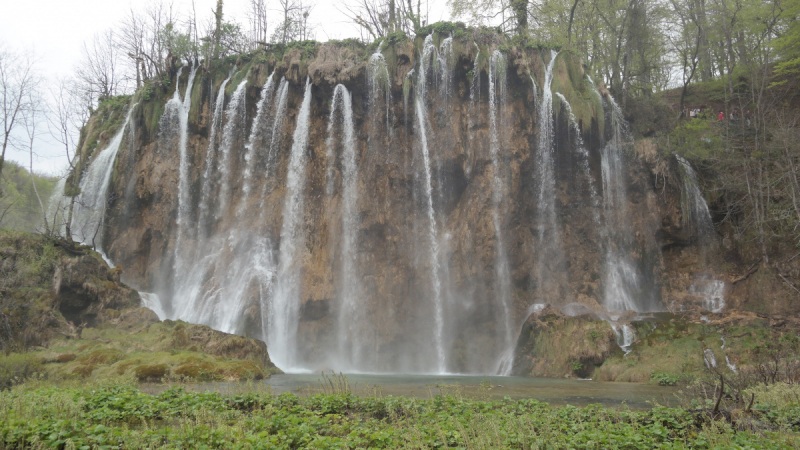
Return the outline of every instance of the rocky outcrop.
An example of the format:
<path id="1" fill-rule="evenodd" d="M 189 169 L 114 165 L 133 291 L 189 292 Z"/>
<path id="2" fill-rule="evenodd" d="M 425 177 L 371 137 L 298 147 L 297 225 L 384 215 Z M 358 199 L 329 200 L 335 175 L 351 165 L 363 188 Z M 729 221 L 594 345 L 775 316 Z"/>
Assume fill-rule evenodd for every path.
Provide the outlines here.
<path id="1" fill-rule="evenodd" d="M 529 337 L 517 343 L 517 373 L 558 376 L 598 366 L 614 346 L 609 325 L 596 324 L 598 339 L 584 345 L 578 329 L 562 328 L 576 319 L 527 317 L 533 303 L 547 303 L 557 309 L 578 303 L 596 314 L 608 300 L 605 258 L 614 250 L 631 263 L 624 269 L 635 274 L 635 295 L 643 310 L 688 308 L 703 302 L 688 291 L 702 270 L 727 282 L 733 299 L 754 297 L 715 257 L 699 247 L 696 233 L 687 227 L 681 204 L 681 187 L 671 161 L 648 141 L 625 146 L 621 159 L 625 169 L 620 180 L 624 197 L 625 247 L 610 243 L 600 218 L 609 213 L 602 200 L 611 194 L 604 178 L 603 150 L 617 133 L 607 92 L 586 78 L 580 59 L 565 51 L 555 57 L 552 86 L 568 102 L 581 136 L 574 134 L 567 105 L 557 100 L 553 149 L 554 197 L 541 199 L 537 191 L 543 173 L 536 151 L 542 120 L 537 107 L 551 51 L 507 43 L 501 38 L 470 30 L 451 40 L 435 34 L 431 42 L 447 56 L 433 66 L 449 68 L 445 76 L 429 75 L 425 105 L 428 123 L 420 130 L 413 98 L 423 87 L 412 69 L 419 70 L 423 38 L 387 43 L 379 50 L 386 63 L 390 95 L 370 84 L 367 60 L 375 48 L 334 44 L 284 49 L 241 56 L 236 66 L 197 71 L 188 114 L 186 231 L 178 232 L 181 154 L 160 121 L 166 99 L 186 89 L 188 70 L 177 82 L 138 94 L 126 142 L 119 152 L 109 197 L 104 249 L 123 270 L 123 279 L 140 290 L 159 293 L 169 314 L 176 314 L 177 299 L 199 293 L 196 309 L 230 308 L 239 316 L 218 328 L 260 338 L 267 336 L 282 242 L 292 144 L 307 79 L 311 80 L 308 145 L 305 149 L 299 244 L 290 268 L 297 276 L 296 360 L 305 368 L 332 368 L 331 355 L 342 353 L 341 338 L 357 321 L 370 371 L 427 371 L 433 364 L 433 330 L 438 329 L 447 352 L 447 372 L 494 372 L 507 328 Z M 358 309 L 343 313 L 342 231 L 344 164 L 327 131 L 335 85 L 342 83 L 351 96 L 358 170 L 354 257 L 360 291 Z M 260 147 L 248 158 L 246 145 L 268 75 L 289 83 L 285 119 L 274 131 L 275 152 Z M 236 123 L 214 123 L 215 100 L 223 80 L 232 73 L 223 96 L 227 108 L 240 81 L 246 80 L 245 98 Z M 546 369 L 539 350 L 551 349 L 549 334 L 554 327 L 575 340 L 577 345 Z M 498 84 L 488 73 L 495 50 L 505 57 L 505 90 L 493 117 L 487 92 Z M 554 203 L 556 230 L 545 230 L 540 213 L 543 202 Z M 500 227 L 508 270 L 507 283 L 497 274 Z M 202 206 L 206 186 L 213 196 L 228 179 L 226 203 L 214 198 Z M 492 126 L 497 126 L 499 158 L 492 159 Z M 426 169 L 420 140 L 424 130 L 431 161 Z M 438 282 L 443 313 L 437 315 L 432 301 Z M 187 273 L 193 274 L 193 289 L 175 285 Z M 498 176 L 505 192 L 500 202 L 492 199 Z M 438 261 L 431 257 L 430 229 L 435 230 Z M 230 279 L 248 271 L 259 275 L 229 283 Z M 183 258 L 187 270 L 176 274 L 176 258 Z M 426 194 L 426 170 L 430 171 L 430 210 Z M 220 315 L 209 312 L 202 321 L 210 324 Z M 200 222 L 204 214 L 211 214 L 208 226 Z M 257 258 L 241 259 L 260 248 Z M 257 175 L 245 185 L 248 170 Z"/>
<path id="2" fill-rule="evenodd" d="M 570 317 L 550 306 L 542 311 L 532 314 L 525 322 L 519 335 L 512 374 L 519 376 L 544 377 L 590 378 L 598 367 L 614 352 L 622 353 L 617 345 L 614 331 L 608 322 L 589 312 Z"/>
<path id="3" fill-rule="evenodd" d="M 120 269 L 110 269 L 100 256 L 87 247 L 41 235 L 7 231 L 0 231 L 0 269 L 2 273 L 0 284 L 0 299 L 4 303 L 0 319 L 3 323 L 2 344 L 7 349 L 23 349 L 43 344 L 55 336 L 79 334 L 83 327 L 94 326 L 115 316 L 119 310 L 136 306 L 141 302 L 138 293 L 120 282 Z"/>

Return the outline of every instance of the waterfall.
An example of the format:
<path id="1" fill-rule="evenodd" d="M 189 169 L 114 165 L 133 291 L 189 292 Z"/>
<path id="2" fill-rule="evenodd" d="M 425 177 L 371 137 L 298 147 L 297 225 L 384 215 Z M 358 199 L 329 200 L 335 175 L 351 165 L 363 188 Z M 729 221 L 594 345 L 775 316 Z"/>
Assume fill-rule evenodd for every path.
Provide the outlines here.
<path id="1" fill-rule="evenodd" d="M 222 115 L 224 111 L 225 88 L 232 75 L 232 73 L 222 82 L 214 105 L 207 149 L 201 183 L 202 189 L 201 199 L 199 203 L 198 226 L 198 236 L 206 237 L 199 230 L 206 230 L 208 225 L 209 204 L 212 186 L 212 175 L 215 165 L 214 160 L 217 148 L 217 134 L 220 127 L 223 123 Z"/>
<path id="2" fill-rule="evenodd" d="M 473 140 L 473 129 L 475 125 L 474 116 L 477 104 L 480 100 L 480 70 L 479 65 L 480 49 L 476 42 L 474 43 L 476 50 L 476 55 L 473 66 L 472 75 L 472 79 L 470 85 L 470 101 L 468 111 L 468 122 L 467 129 L 469 140 L 466 150 L 467 151 L 465 173 L 468 178 L 472 170 L 473 156 L 471 147 Z"/>
<path id="3" fill-rule="evenodd" d="M 634 342 L 636 337 L 634 329 L 628 324 L 624 324 L 620 325 L 615 323 L 611 323 L 612 328 L 615 332 L 617 345 L 624 351 L 624 355 L 626 356 L 632 351 L 630 347 Z"/>
<path id="4" fill-rule="evenodd" d="M 681 208 L 684 224 L 692 226 L 697 235 L 701 245 L 707 245 L 709 240 L 712 240 L 715 233 L 711 216 L 707 203 L 700 190 L 697 179 L 696 173 L 689 162 L 678 154 L 674 154 L 681 170 L 681 176 L 683 183 Z"/>
<path id="5" fill-rule="evenodd" d="M 249 197 L 254 169 L 257 158 L 256 153 L 265 146 L 265 131 L 269 131 L 269 124 L 271 121 L 270 112 L 270 103 L 273 98 L 275 89 L 273 79 L 274 71 L 267 79 L 261 91 L 261 95 L 258 103 L 256 116 L 251 125 L 251 130 L 245 148 L 245 170 L 242 191 L 242 195 L 236 215 L 240 217 L 244 211 Z"/>
<path id="6" fill-rule="evenodd" d="M 270 307 L 268 330 L 266 340 L 271 351 L 271 357 L 274 363 L 288 372 L 297 368 L 297 334 L 301 294 L 300 264 L 303 258 L 302 252 L 305 237 L 303 228 L 306 176 L 306 149 L 308 142 L 310 108 L 311 110 L 311 83 L 307 78 L 303 100 L 298 116 L 294 133 L 287 176 L 286 194 L 283 212 L 283 222 L 280 235 L 279 262 L 275 292 Z"/>
<path id="7" fill-rule="evenodd" d="M 218 200 L 216 218 L 218 221 L 226 212 L 230 194 L 231 162 L 232 147 L 237 140 L 244 129 L 246 89 L 246 78 L 241 81 L 232 95 L 231 100 L 225 113 L 226 121 L 223 131 L 222 141 L 220 145 L 219 186 Z"/>
<path id="8" fill-rule="evenodd" d="M 714 354 L 712 350 L 710 349 L 705 349 L 703 353 L 704 362 L 707 368 L 717 368 L 717 362 Z"/>
<path id="9" fill-rule="evenodd" d="M 363 349 L 368 347 L 369 343 L 364 341 L 367 337 L 362 329 L 365 323 L 364 306 L 359 303 L 362 297 L 360 285 L 360 277 L 357 266 L 356 247 L 359 224 L 357 207 L 358 203 L 358 163 L 357 159 L 351 95 L 342 84 L 335 86 L 327 131 L 328 183 L 330 187 L 333 181 L 331 168 L 335 158 L 335 127 L 337 115 L 340 119 L 342 153 L 341 226 L 341 267 L 339 275 L 339 296 L 338 337 L 339 357 L 345 361 L 339 361 L 347 368 L 363 368 L 361 358 Z M 332 189 L 327 194 L 332 196 Z"/>
<path id="10" fill-rule="evenodd" d="M 272 177 L 275 156 L 280 145 L 283 135 L 281 131 L 284 125 L 286 114 L 286 108 L 288 96 L 289 82 L 283 77 L 276 92 L 272 108 L 272 126 L 268 129 L 270 134 L 261 137 L 265 145 L 269 141 L 265 172 L 264 174 L 266 181 L 263 186 L 261 196 L 262 200 L 259 207 L 261 221 L 263 221 L 265 212 L 264 201 L 270 181 Z"/>
<path id="11" fill-rule="evenodd" d="M 718 313 L 722 312 L 726 304 L 724 299 L 725 281 L 716 280 L 700 276 L 689 288 L 688 293 L 702 299 L 704 309 L 713 313 Z"/>
<path id="12" fill-rule="evenodd" d="M 542 96 L 537 115 L 539 123 L 539 132 L 536 153 L 536 200 L 537 236 L 539 246 L 536 266 L 537 296 L 541 302 L 547 303 L 544 285 L 548 283 L 548 277 L 545 273 L 545 266 L 560 261 L 561 257 L 561 248 L 559 230 L 557 222 L 555 201 L 556 197 L 555 163 L 553 154 L 555 149 L 554 130 L 553 100 L 551 88 L 554 67 L 558 53 L 551 49 L 551 58 L 546 68 L 542 92 Z"/>
<path id="13" fill-rule="evenodd" d="M 496 50 L 492 53 L 489 70 L 489 88 L 490 128 L 489 142 L 493 173 L 491 198 L 492 210 L 492 219 L 495 232 L 496 245 L 495 260 L 495 290 L 502 312 L 502 327 L 503 331 L 501 335 L 502 349 L 499 356 L 496 372 L 501 375 L 510 375 L 513 361 L 515 342 L 511 322 L 512 316 L 510 272 L 503 235 L 502 204 L 505 193 L 505 170 L 501 169 L 500 152 L 500 141 L 498 129 L 498 108 L 505 107 L 506 97 L 506 71 L 505 60 L 500 51 Z"/>
<path id="14" fill-rule="evenodd" d="M 427 104 L 426 100 L 427 86 L 427 69 L 426 65 L 432 58 L 436 50 L 432 42 L 432 35 L 428 35 L 424 42 L 422 57 L 420 61 L 415 97 L 415 112 L 418 122 L 419 143 L 424 165 L 424 176 L 430 249 L 429 253 L 433 288 L 433 304 L 434 322 L 433 337 L 438 373 L 446 373 L 446 357 L 444 349 L 444 317 L 440 271 L 438 232 L 433 202 L 432 172 L 428 144 Z"/>
<path id="15" fill-rule="evenodd" d="M 178 203 L 177 232 L 175 248 L 175 271 L 181 270 L 180 261 L 178 256 L 181 247 L 190 208 L 189 177 L 189 164 L 187 151 L 188 131 L 188 117 L 191 107 L 192 89 L 197 67 L 193 66 L 190 71 L 186 89 L 183 100 L 180 99 L 179 90 L 179 84 L 180 72 L 176 80 L 176 88 L 173 97 L 165 107 L 165 111 L 169 109 L 176 111 L 179 124 L 179 153 L 180 157 L 179 168 L 179 188 Z"/>
<path id="16" fill-rule="evenodd" d="M 376 104 L 378 98 L 383 94 L 385 105 L 385 115 L 387 135 L 391 135 L 392 129 L 390 117 L 392 101 L 391 90 L 391 80 L 386 62 L 379 48 L 370 58 L 367 67 L 367 83 L 370 94 L 369 100 L 370 108 Z"/>
<path id="17" fill-rule="evenodd" d="M 609 95 L 611 119 L 605 122 L 613 127 L 612 137 L 602 149 L 601 154 L 604 223 L 603 236 L 605 247 L 603 275 L 603 294 L 605 306 L 608 311 L 615 312 L 630 310 L 641 312 L 649 309 L 647 297 L 641 286 L 641 275 L 628 255 L 632 252 L 633 245 L 631 237 L 627 204 L 626 184 L 622 152 L 626 144 L 627 139 L 622 112 Z"/>
<path id="18" fill-rule="evenodd" d="M 53 232 L 57 232 L 61 235 L 66 234 L 65 225 L 67 217 L 65 213 L 69 205 L 69 201 L 65 194 L 66 181 L 70 174 L 60 177 L 55 185 L 52 193 L 48 201 L 48 208 L 45 216 L 48 223 L 48 227 L 53 227 Z"/>
<path id="19" fill-rule="evenodd" d="M 453 37 L 450 36 L 442 41 L 438 54 L 437 63 L 439 67 L 437 68 L 440 72 L 440 90 L 441 96 L 444 100 L 445 104 L 445 108 L 449 108 L 449 100 L 452 90 L 452 66 L 454 62 L 453 49 Z"/>
<path id="20" fill-rule="evenodd" d="M 96 151 L 80 182 L 80 193 L 74 203 L 71 226 L 72 238 L 77 241 L 87 245 L 93 245 L 98 252 L 102 254 L 106 261 L 110 262 L 103 252 L 103 243 L 104 227 L 109 187 L 114 169 L 116 157 L 133 111 L 139 103 L 135 103 L 129 108 L 124 122 L 106 148 L 100 151 Z M 58 199 L 56 205 L 62 202 Z"/>
<path id="21" fill-rule="evenodd" d="M 589 153 L 585 146 L 584 142 L 582 138 L 581 131 L 573 112 L 571 106 L 565 97 L 560 93 L 556 93 L 568 113 L 570 124 L 570 128 L 575 136 L 575 147 L 579 157 L 578 163 L 585 178 L 587 184 L 589 195 L 592 200 L 594 225 L 601 226 L 601 221 L 598 209 L 599 205 L 597 187 L 596 189 L 594 178 L 591 176 L 589 164 Z"/>
<path id="22" fill-rule="evenodd" d="M 538 88 L 535 79 L 534 79 L 532 74 L 529 74 L 530 79 L 532 83 L 532 87 L 534 100 L 534 107 L 537 107 L 539 104 L 538 92 Z"/>
<path id="23" fill-rule="evenodd" d="M 154 312 L 158 316 L 159 320 L 163 320 L 167 319 L 167 315 L 163 309 L 161 301 L 158 295 L 154 293 L 142 292 L 140 290 L 139 294 L 142 301 L 141 306 L 148 308 Z"/>
<path id="24" fill-rule="evenodd" d="M 404 79 L 403 88 L 404 115 L 404 125 L 408 126 L 408 102 L 410 94 L 411 88 L 411 83 L 413 82 L 414 70 L 415 69 L 411 69 L 406 75 Z"/>

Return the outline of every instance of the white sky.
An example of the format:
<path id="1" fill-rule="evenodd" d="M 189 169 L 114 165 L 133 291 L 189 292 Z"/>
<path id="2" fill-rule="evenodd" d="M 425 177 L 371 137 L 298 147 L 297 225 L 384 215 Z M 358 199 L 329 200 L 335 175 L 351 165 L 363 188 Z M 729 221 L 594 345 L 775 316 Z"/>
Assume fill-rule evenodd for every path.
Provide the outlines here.
<path id="1" fill-rule="evenodd" d="M 142 10 L 150 0 L 3 0 L 0 10 L 0 41 L 13 50 L 33 52 L 37 56 L 39 72 L 49 81 L 69 75 L 79 59 L 81 45 L 94 35 L 118 24 L 130 9 Z M 309 21 L 316 26 L 316 40 L 323 41 L 358 36 L 358 31 L 339 10 L 344 5 L 358 0 L 309 0 L 314 6 Z M 54 174 L 62 172 L 67 164 L 62 149 L 43 137 L 36 147 L 37 156 L 34 160 L 34 170 Z M 224 7 L 225 20 L 234 20 L 246 26 L 246 11 L 249 0 L 225 0 Z M 449 13 L 445 0 L 422 0 L 423 8 L 427 5 L 429 12 L 429 23 L 449 19 Z M 217 0 L 195 0 L 195 5 L 200 23 L 212 14 Z M 23 163 L 27 167 L 29 163 L 29 153 L 9 149 L 5 158 Z M 191 0 L 173 0 L 174 10 L 186 14 L 191 10 Z M 278 23 L 278 15 L 276 10 L 268 19 L 270 28 Z M 268 8 L 277 9 L 277 0 L 267 0 Z"/>

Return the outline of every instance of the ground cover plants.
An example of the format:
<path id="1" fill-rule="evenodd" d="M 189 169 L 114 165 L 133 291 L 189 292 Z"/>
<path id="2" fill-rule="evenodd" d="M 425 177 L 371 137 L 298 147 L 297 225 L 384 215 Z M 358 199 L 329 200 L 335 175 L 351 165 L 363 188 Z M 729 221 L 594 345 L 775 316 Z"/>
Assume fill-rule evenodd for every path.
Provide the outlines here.
<path id="1" fill-rule="evenodd" d="M 462 398 L 457 390 L 425 399 L 384 396 L 359 397 L 353 394 L 345 381 L 323 384 L 323 393 L 306 396 L 285 393 L 276 395 L 263 385 L 252 382 L 226 394 L 215 392 L 192 392 L 184 386 L 174 386 L 154 395 L 146 394 L 130 381 L 117 380 L 87 385 L 67 383 L 59 385 L 35 380 L 0 393 L 0 445 L 4 448 L 414 448 L 456 448 L 467 449 L 502 448 L 532 449 L 537 448 L 796 448 L 800 442 L 796 385 L 764 386 L 757 388 L 765 403 L 758 402 L 746 415 L 711 420 L 706 411 L 656 406 L 645 412 L 597 405 L 553 407 L 532 399 L 489 401 Z"/>

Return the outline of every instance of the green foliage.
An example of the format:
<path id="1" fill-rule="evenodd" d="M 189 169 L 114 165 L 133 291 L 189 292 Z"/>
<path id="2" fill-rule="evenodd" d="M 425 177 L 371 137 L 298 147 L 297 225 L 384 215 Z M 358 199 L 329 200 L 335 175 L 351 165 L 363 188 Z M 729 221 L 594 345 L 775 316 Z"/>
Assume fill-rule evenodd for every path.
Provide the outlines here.
<path id="1" fill-rule="evenodd" d="M 9 389 L 12 385 L 24 382 L 29 378 L 35 375 L 43 372 L 42 361 L 40 357 L 29 354 L 12 353 L 7 355 L 0 355 L 0 389 Z"/>
<path id="2" fill-rule="evenodd" d="M 168 389 L 156 395 L 146 395 L 131 385 L 112 385 L 76 388 L 16 387 L 0 394 L 0 440 L 5 447 L 17 448 L 35 443 L 50 447 L 99 448 L 103 446 L 133 448 L 559 448 L 773 448 L 791 448 L 798 435 L 792 431 L 757 433 L 736 430 L 727 424 L 710 421 L 706 415 L 695 415 L 682 409 L 657 407 L 647 411 L 620 410 L 593 405 L 583 408 L 555 407 L 533 400 L 473 401 L 450 395 L 439 395 L 426 400 L 390 396 L 362 398 L 351 394 L 319 394 L 304 398 L 288 392 L 277 396 L 263 391 L 226 395 L 210 392 L 191 392 L 179 387 Z M 779 429 L 790 419 L 791 409 L 764 406 L 753 412 L 769 431 Z"/>
<path id="3" fill-rule="evenodd" d="M 199 50 L 195 44 L 191 36 L 187 33 L 182 33 L 176 30 L 174 24 L 170 22 L 163 29 L 159 31 L 159 41 L 164 43 L 169 53 L 181 60 L 187 60 L 194 56 L 195 52 Z"/>
<path id="4" fill-rule="evenodd" d="M 712 111 L 706 112 L 703 118 L 684 121 L 670 133 L 670 149 L 679 155 L 684 156 L 690 159 L 707 159 L 719 154 L 723 151 L 720 133 L 720 124 Z"/>
<path id="5" fill-rule="evenodd" d="M 466 25 L 462 22 L 454 22 L 440 21 L 420 28 L 416 31 L 416 35 L 420 37 L 424 37 L 435 32 L 441 36 L 448 36 L 453 34 L 454 39 L 460 38 L 466 35 Z M 457 37 L 456 34 L 460 34 Z"/>
<path id="6" fill-rule="evenodd" d="M 49 198 L 54 188 L 56 180 L 54 177 L 34 173 L 32 182 L 30 172 L 16 162 L 8 160 L 4 162 L 2 176 L 0 180 L 0 191 L 2 195 L 0 199 L 0 227 L 21 230 L 39 230 L 44 231 L 42 210 L 32 184 L 35 183 L 38 193 L 45 208 L 47 208 Z"/>
<path id="7" fill-rule="evenodd" d="M 313 40 L 307 40 L 305 41 L 296 41 L 288 43 L 286 46 L 287 49 L 295 49 L 300 50 L 302 58 L 312 58 L 316 53 L 317 48 L 319 43 Z"/>
<path id="8" fill-rule="evenodd" d="M 651 372 L 651 380 L 655 382 L 661 386 L 675 386 L 682 382 L 686 382 L 691 380 L 691 376 L 687 375 L 687 374 L 663 372 L 655 370 Z"/>

